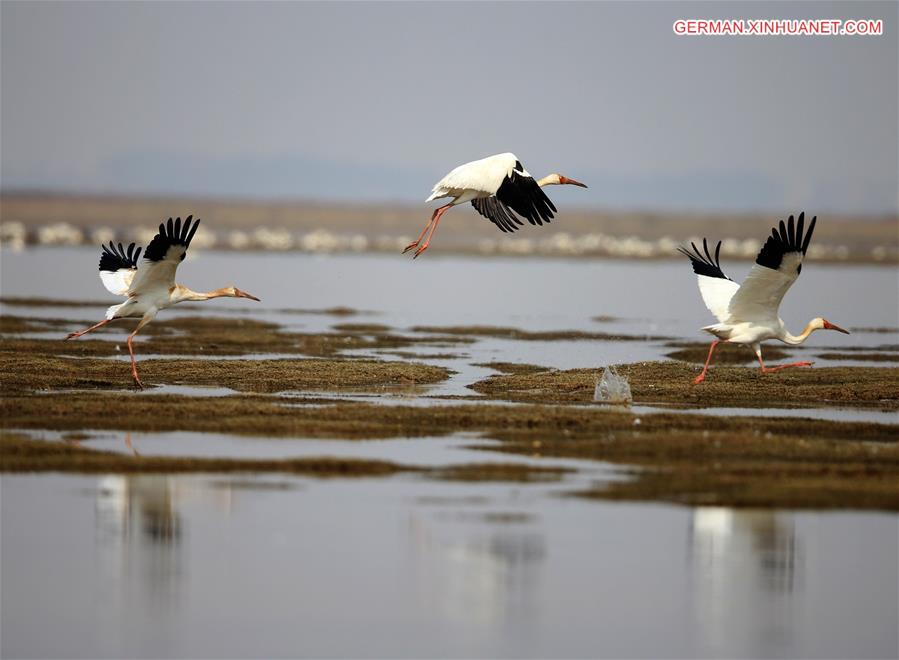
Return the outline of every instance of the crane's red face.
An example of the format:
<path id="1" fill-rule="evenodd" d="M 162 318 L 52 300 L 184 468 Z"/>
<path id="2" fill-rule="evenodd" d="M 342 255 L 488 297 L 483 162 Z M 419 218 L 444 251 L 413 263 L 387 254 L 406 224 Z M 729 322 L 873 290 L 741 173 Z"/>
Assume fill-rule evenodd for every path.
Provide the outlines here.
<path id="1" fill-rule="evenodd" d="M 823 320 L 823 324 L 824 329 L 835 330 L 847 334 L 851 334 L 846 330 L 833 324 L 826 320 Z"/>
<path id="2" fill-rule="evenodd" d="M 585 184 L 570 178 L 560 175 L 559 176 L 559 181 L 560 185 L 574 185 L 580 187 L 586 188 L 589 187 Z"/>

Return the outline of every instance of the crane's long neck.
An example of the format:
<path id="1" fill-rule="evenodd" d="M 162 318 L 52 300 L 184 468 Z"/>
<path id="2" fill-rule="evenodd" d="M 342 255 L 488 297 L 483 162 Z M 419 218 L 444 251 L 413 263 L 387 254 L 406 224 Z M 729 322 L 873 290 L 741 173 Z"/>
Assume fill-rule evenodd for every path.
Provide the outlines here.
<path id="1" fill-rule="evenodd" d="M 791 345 L 800 345 L 809 337 L 812 332 L 821 328 L 816 323 L 816 319 L 809 322 L 803 331 L 799 335 L 795 336 L 784 329 L 781 339 L 784 343 Z"/>
<path id="2" fill-rule="evenodd" d="M 172 293 L 172 301 L 175 303 L 186 301 L 203 301 L 220 297 L 234 297 L 234 291 L 233 287 L 225 287 L 207 292 L 196 292 L 182 285 L 176 285 Z"/>
<path id="3" fill-rule="evenodd" d="M 550 174 L 538 180 L 537 183 L 538 186 L 543 187 L 547 185 L 559 185 L 560 183 L 559 176 L 556 174 Z"/>

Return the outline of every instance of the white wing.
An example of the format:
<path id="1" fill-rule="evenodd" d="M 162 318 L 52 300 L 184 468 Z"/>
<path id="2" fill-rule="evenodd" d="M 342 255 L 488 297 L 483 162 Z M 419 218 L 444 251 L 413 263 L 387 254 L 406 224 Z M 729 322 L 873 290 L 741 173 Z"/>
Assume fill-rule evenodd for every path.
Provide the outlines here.
<path id="1" fill-rule="evenodd" d="M 726 321 L 729 316 L 729 304 L 741 286 L 729 279 L 715 278 L 697 275 L 698 284 L 703 301 L 711 313 L 722 323 Z"/>
<path id="2" fill-rule="evenodd" d="M 728 309 L 732 299 L 740 288 L 738 284 L 728 278 L 721 269 L 719 258 L 721 244 L 720 240 L 716 247 L 714 259 L 711 255 L 706 239 L 703 240 L 704 255 L 692 242 L 693 253 L 682 247 L 678 250 L 691 259 L 693 269 L 696 274 L 701 295 L 706 306 L 721 323 L 725 322 L 729 316 Z"/>
<path id="3" fill-rule="evenodd" d="M 495 194 L 506 178 L 515 168 L 527 176 L 529 176 L 513 153 L 502 153 L 460 165 L 454 169 L 434 185 L 431 196 L 425 201 L 429 201 L 448 196 L 458 196 L 462 191 L 471 190 L 489 194 Z"/>
<path id="4" fill-rule="evenodd" d="M 164 287 L 174 286 L 177 267 L 185 257 L 187 249 L 200 223 L 198 218 L 191 227 L 192 216 L 188 216 L 182 226 L 180 217 L 175 220 L 169 218 L 167 224 L 160 224 L 158 233 L 146 248 L 144 259 L 139 265 L 130 287 L 129 294 L 136 294 Z"/>
<path id="5" fill-rule="evenodd" d="M 136 273 L 136 269 L 121 269 L 113 273 L 102 271 L 100 273 L 101 280 L 107 290 L 116 295 L 122 296 L 126 296 Z"/>
<path id="6" fill-rule="evenodd" d="M 137 270 L 137 264 L 142 248 L 135 249 L 135 244 L 131 243 L 126 250 L 120 242 L 117 247 L 112 241 L 108 246 L 103 245 L 99 264 L 100 278 L 107 290 L 116 295 L 127 296 L 128 292 Z"/>
<path id="7" fill-rule="evenodd" d="M 787 224 L 780 222 L 779 229 L 775 228 L 758 255 L 755 264 L 730 304 L 728 322 L 734 323 L 748 321 L 777 323 L 779 307 L 785 294 L 799 276 L 803 259 L 812 235 L 816 221 L 815 216 L 809 225 L 807 232 L 803 237 L 804 213 L 799 215 L 798 224 L 794 226 L 794 217 L 790 216 Z"/>
<path id="8" fill-rule="evenodd" d="M 784 255 L 782 262 L 777 270 L 757 264 L 753 266 L 736 295 L 733 296 L 728 309 L 727 320 L 732 323 L 751 321 L 760 322 L 776 322 L 780 305 L 785 294 L 799 276 L 798 268 L 801 264 L 802 253 L 792 252 Z"/>

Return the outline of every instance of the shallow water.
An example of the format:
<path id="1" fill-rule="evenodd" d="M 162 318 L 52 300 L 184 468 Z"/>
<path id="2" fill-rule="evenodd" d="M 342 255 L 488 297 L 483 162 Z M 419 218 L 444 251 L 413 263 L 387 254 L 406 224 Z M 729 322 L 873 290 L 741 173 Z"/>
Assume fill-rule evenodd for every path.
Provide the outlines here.
<path id="1" fill-rule="evenodd" d="M 897 517 L 883 514 L 792 512 L 613 504 L 552 496 L 555 486 L 445 483 L 402 477 L 379 480 L 313 480 L 284 476 L 14 476 L 2 480 L 4 657 L 215 657 L 625 657 L 896 657 Z"/>
<path id="2" fill-rule="evenodd" d="M 566 481 L 566 487 L 590 485 L 588 479 L 613 477 L 620 469 L 607 464 L 573 459 L 526 457 L 471 448 L 499 446 L 501 442 L 473 433 L 459 433 L 436 437 L 414 437 L 368 440 L 351 440 L 308 438 L 264 438 L 200 432 L 120 432 L 96 430 L 82 430 L 89 438 L 76 441 L 82 447 L 122 454 L 136 453 L 142 456 L 217 457 L 235 459 L 281 459 L 319 457 L 323 456 L 387 461 L 410 467 L 443 467 L 468 463 L 511 463 L 549 467 L 564 467 L 579 470 Z M 55 442 L 63 441 L 64 434 L 21 429 L 17 431 Z"/>
<path id="3" fill-rule="evenodd" d="M 533 330 L 569 329 L 664 335 L 705 340 L 698 328 L 714 321 L 700 300 L 695 278 L 685 259 L 662 261 L 566 260 L 555 259 L 443 257 L 435 252 L 413 262 L 398 255 L 309 255 L 292 253 L 226 252 L 207 251 L 193 255 L 179 269 L 179 280 L 200 291 L 233 284 L 260 297 L 264 302 L 218 300 L 193 307 L 188 313 L 217 313 L 234 307 L 256 317 L 296 324 L 313 333 L 337 323 L 365 320 L 401 328 L 425 325 L 498 325 Z M 896 327 L 899 316 L 899 282 L 892 267 L 821 264 L 811 262 L 787 295 L 781 315 L 795 333 L 813 316 L 822 316 L 844 327 Z M 37 248 L 18 253 L 4 249 L 0 255 L 3 295 L 118 301 L 103 288 L 96 273 L 96 250 L 81 248 Z M 273 311 L 293 308 L 325 309 L 339 306 L 378 312 L 364 317 L 301 315 Z M 847 345 L 896 343 L 896 334 L 860 333 L 844 339 Z M 56 317 L 90 320 L 97 318 L 94 308 L 55 308 Z M 738 262 L 728 273 L 738 281 L 749 271 L 749 262 Z M 840 344 L 844 342 L 823 340 L 833 333 L 819 333 L 810 344 Z M 611 323 L 591 320 L 602 315 L 622 319 Z M 867 290 L 879 291 L 877 297 L 858 295 Z"/>
<path id="4" fill-rule="evenodd" d="M 250 438 L 215 434 L 98 432 L 83 446 L 150 455 L 259 457 L 324 456 L 383 458 L 411 466 L 500 461 L 577 467 L 559 483 L 507 484 L 437 482 L 418 477 L 316 480 L 283 475 L 4 476 L 0 488 L 3 635 L 0 652 L 5 657 L 205 656 L 714 657 L 897 657 L 899 516 L 878 513 L 762 511 L 612 503 L 560 496 L 618 475 L 603 464 L 514 456 L 469 448 L 493 443 L 473 435 L 364 441 Z M 340 323 L 373 322 L 407 333 L 414 326 L 494 325 L 531 330 L 580 330 L 705 340 L 697 328 L 710 322 L 687 263 L 442 257 L 434 252 L 413 263 L 397 255 L 326 256 L 205 252 L 183 265 L 179 277 L 197 290 L 234 284 L 263 298 L 263 304 L 216 301 L 190 309 L 165 311 L 160 317 L 237 314 L 278 322 L 301 332 L 323 332 Z M 497 361 L 567 369 L 657 359 L 671 350 L 663 341 L 518 341 L 483 336 L 476 343 L 400 349 L 421 355 L 450 353 L 459 357 L 421 360 L 458 372 L 442 384 L 364 392 L 319 393 L 322 397 L 407 405 L 448 404 L 448 396 L 480 397 L 466 386 L 496 372 L 476 364 Z M 893 268 L 809 264 L 784 303 L 783 316 L 793 330 L 817 314 L 844 326 L 896 328 L 899 285 Z M 96 251 L 81 247 L 0 253 L 3 295 L 109 300 L 95 273 Z M 777 410 L 717 408 L 697 412 L 728 415 L 758 414 L 895 423 L 897 414 L 840 408 Z M 896 332 L 816 333 L 802 354 L 898 343 Z M 41 308 L 1 305 L 0 312 L 94 323 L 106 308 Z M 229 388 L 163 386 L 142 392 L 213 396 L 231 395 Z M 290 313 L 283 309 L 326 309 L 337 305 L 376 312 L 362 317 Z M 401 360 L 389 350 L 347 354 Z M 750 265 L 742 262 L 730 273 L 739 280 Z M 317 393 L 284 393 L 285 406 L 296 397 Z M 637 413 L 672 409 L 636 406 Z"/>

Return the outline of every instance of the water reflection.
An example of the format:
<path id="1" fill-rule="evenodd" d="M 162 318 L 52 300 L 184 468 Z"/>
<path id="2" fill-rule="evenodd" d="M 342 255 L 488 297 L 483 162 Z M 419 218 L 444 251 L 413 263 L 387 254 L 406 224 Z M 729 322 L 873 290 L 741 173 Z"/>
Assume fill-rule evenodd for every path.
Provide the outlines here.
<path id="1" fill-rule="evenodd" d="M 110 591 L 118 592 L 121 605 L 128 606 L 131 597 L 144 602 L 158 610 L 166 609 L 180 600 L 180 585 L 185 572 L 182 518 L 177 509 L 177 495 L 176 478 L 162 475 L 140 475 L 130 476 L 108 475 L 99 480 L 95 507 L 98 560 Z"/>
<path id="2" fill-rule="evenodd" d="M 212 499 L 219 510 L 231 511 L 231 489 L 226 487 L 196 490 L 196 482 L 187 477 L 158 474 L 138 474 L 134 475 L 104 475 L 97 484 L 95 507 L 97 563 L 110 604 L 116 603 L 123 608 L 149 608 L 175 624 L 174 613 L 183 597 L 190 559 L 187 544 L 187 518 L 182 512 L 185 503 L 199 496 L 205 500 Z M 128 435 L 124 438 L 126 446 L 137 455 Z"/>
<path id="3" fill-rule="evenodd" d="M 762 510 L 744 510 L 719 507 L 698 507 L 691 516 L 688 556 L 692 575 L 694 607 L 700 646 L 714 655 L 729 649 L 741 648 L 751 655 L 768 655 L 791 646 L 793 626 L 791 621 L 794 592 L 800 590 L 804 561 L 801 543 L 797 543 L 794 520 L 791 514 Z"/>
<path id="4" fill-rule="evenodd" d="M 420 603 L 453 621 L 486 629 L 498 624 L 512 624 L 527 627 L 538 620 L 541 570 L 546 560 L 546 539 L 543 532 L 535 530 L 531 525 L 489 523 L 472 527 L 471 523 L 463 523 L 461 528 L 453 524 L 436 526 L 416 512 L 410 516 L 408 530 Z"/>

